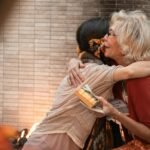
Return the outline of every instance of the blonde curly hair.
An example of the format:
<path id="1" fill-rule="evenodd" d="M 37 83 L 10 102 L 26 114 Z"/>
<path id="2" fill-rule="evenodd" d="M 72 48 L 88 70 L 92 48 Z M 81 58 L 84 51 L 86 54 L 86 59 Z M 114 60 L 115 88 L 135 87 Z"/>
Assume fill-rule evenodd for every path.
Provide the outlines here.
<path id="1" fill-rule="evenodd" d="M 126 64 L 129 64 L 136 61 L 145 60 L 149 60 L 150 58 L 150 21 L 145 14 L 141 11 L 140 10 L 130 11 L 127 12 L 123 10 L 121 10 L 121 11 L 113 13 L 111 19 L 110 23 L 110 27 L 113 27 L 114 32 L 116 36 L 117 40 L 120 45 L 122 49 L 122 53 L 124 56 L 124 57 Z"/>

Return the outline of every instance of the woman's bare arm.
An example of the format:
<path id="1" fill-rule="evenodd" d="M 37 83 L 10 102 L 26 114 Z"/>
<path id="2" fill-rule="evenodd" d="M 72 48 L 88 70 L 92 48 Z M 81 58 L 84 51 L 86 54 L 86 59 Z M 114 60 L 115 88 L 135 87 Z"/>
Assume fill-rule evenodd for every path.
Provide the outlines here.
<path id="1" fill-rule="evenodd" d="M 125 67 L 121 67 L 117 69 L 116 70 L 114 73 L 114 79 L 115 81 L 124 80 L 128 79 L 135 78 L 145 77 L 150 75 L 150 61 L 139 61 L 134 63 L 133 63 Z"/>
<path id="2" fill-rule="evenodd" d="M 148 142 L 149 144 L 150 142 L 150 128 L 149 128 L 143 124 L 136 121 L 130 118 L 124 114 L 120 112 L 115 108 L 108 102 L 104 98 L 100 97 L 99 98 L 100 102 L 102 103 L 102 107 L 105 114 L 106 115 L 110 116 L 121 122 L 123 125 L 135 135 L 144 140 Z"/>
<path id="3" fill-rule="evenodd" d="M 148 61 L 138 61 L 140 62 L 136 62 L 129 65 L 125 67 L 121 67 L 117 69 L 116 70 L 113 77 L 115 81 L 125 80 L 127 79 L 136 78 L 145 77 L 150 75 L 150 62 Z M 80 67 L 81 68 L 85 67 L 83 63 L 82 64 L 81 60 L 73 58 L 74 59 L 71 59 L 68 65 L 68 69 L 69 77 L 68 79 L 70 83 L 71 84 L 75 86 L 79 85 L 80 84 L 84 81 L 84 78 L 80 71 Z"/>

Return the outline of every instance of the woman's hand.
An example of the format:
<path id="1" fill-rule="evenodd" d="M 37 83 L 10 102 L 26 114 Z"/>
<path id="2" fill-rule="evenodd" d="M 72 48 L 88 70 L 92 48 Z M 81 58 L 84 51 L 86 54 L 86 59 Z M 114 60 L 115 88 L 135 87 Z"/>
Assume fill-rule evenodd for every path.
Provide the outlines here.
<path id="1" fill-rule="evenodd" d="M 73 59 L 75 58 L 71 59 L 68 65 L 68 70 L 69 76 L 68 81 L 71 85 L 76 86 L 77 86 L 83 82 L 84 80 L 84 78 L 80 71 L 80 68 L 84 68 L 86 66 L 80 61 L 82 60 L 77 59 Z"/>
<path id="2" fill-rule="evenodd" d="M 105 99 L 102 97 L 98 97 L 98 98 L 100 102 L 100 104 L 104 113 L 105 113 L 105 115 L 114 117 L 118 117 L 117 116 L 120 112 L 114 107 Z"/>

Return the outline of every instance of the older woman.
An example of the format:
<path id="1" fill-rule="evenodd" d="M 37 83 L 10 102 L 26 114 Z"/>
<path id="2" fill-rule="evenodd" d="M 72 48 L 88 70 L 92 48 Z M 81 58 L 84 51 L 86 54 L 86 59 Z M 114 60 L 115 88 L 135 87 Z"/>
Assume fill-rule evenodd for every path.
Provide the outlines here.
<path id="1" fill-rule="evenodd" d="M 105 37 L 105 50 L 104 52 L 105 56 L 112 58 L 119 64 L 126 65 L 133 62 L 143 60 L 150 60 L 150 41 L 149 43 L 150 35 L 150 21 L 146 17 L 141 11 L 133 11 L 129 12 L 122 11 L 113 14 L 111 19 L 109 33 Z M 106 114 L 112 116 L 118 120 L 128 129 L 134 134 L 136 139 L 142 139 L 139 141 L 143 141 L 150 143 L 150 113 L 149 109 L 150 103 L 150 91 L 149 93 L 150 85 L 150 76 L 145 78 L 135 79 L 126 81 L 126 87 L 128 98 L 128 103 L 130 118 L 119 112 L 102 98 L 100 98 L 103 103 L 103 108 Z M 133 145 L 133 142 L 130 143 Z M 142 72 L 142 67 L 141 70 Z"/>
<path id="2" fill-rule="evenodd" d="M 133 62 L 137 61 L 146 60 L 150 60 L 150 41 L 149 43 L 150 35 L 150 22 L 144 13 L 140 11 L 130 11 L 128 12 L 122 11 L 113 14 L 111 18 L 109 32 L 105 37 L 105 43 L 104 41 L 105 48 L 103 51 L 105 56 L 113 59 L 119 64 L 125 66 Z M 125 116 L 125 115 L 117 110 L 103 98 L 98 98 L 101 100 L 105 114 L 113 117 L 118 120 L 129 130 L 135 135 L 136 140 L 130 143 L 125 147 L 130 147 L 138 149 L 141 147 L 144 149 L 148 149 L 150 148 L 149 144 L 143 144 L 142 142 L 150 143 L 150 113 L 149 109 L 150 103 L 150 91 L 149 93 L 150 85 L 150 77 L 146 77 L 144 78 L 128 80 L 126 82 L 126 88 L 128 96 L 128 105 L 130 117 Z M 81 79 L 80 75 L 77 79 Z M 141 70 L 142 73 L 142 67 Z"/>

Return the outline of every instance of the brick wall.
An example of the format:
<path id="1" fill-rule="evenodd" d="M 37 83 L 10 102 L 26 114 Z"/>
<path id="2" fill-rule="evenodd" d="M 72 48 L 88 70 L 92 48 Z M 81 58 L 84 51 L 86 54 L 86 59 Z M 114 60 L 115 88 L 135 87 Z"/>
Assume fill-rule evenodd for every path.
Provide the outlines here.
<path id="1" fill-rule="evenodd" d="M 77 27 L 82 21 L 95 16 L 104 15 L 108 15 L 113 11 L 115 11 L 121 8 L 129 9 L 142 8 L 150 17 L 150 4 L 149 0 L 21 0 L 17 0 L 13 8 L 7 16 L 0 32 L 0 122 L 4 124 L 12 124 L 19 128 L 29 127 L 43 116 L 50 106 L 56 89 L 60 81 L 66 73 L 66 63 L 71 58 L 76 56 L 75 49 L 76 48 L 75 33 Z"/>
<path id="2" fill-rule="evenodd" d="M 111 12 L 121 10 L 119 9 L 132 10 L 139 9 L 144 11 L 148 16 L 149 18 L 150 16 L 150 1 L 148 0 L 100 0 L 100 15 L 107 15 L 109 16 Z"/>

